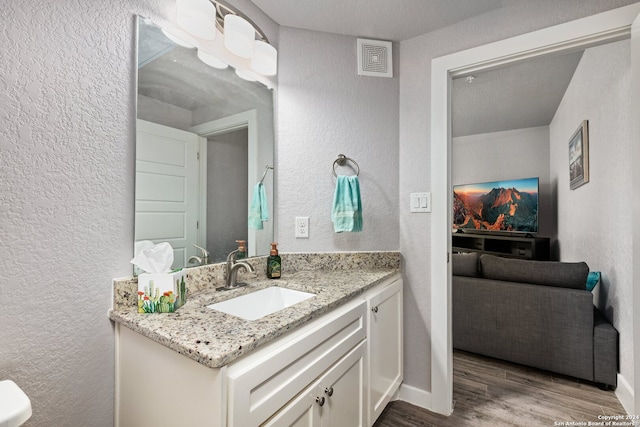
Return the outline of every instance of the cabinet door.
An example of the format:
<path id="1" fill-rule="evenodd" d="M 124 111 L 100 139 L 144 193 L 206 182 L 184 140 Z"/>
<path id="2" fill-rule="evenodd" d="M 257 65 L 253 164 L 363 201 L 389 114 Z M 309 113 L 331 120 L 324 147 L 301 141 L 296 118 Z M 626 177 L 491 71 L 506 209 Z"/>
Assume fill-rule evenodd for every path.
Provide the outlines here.
<path id="1" fill-rule="evenodd" d="M 364 362 L 365 342 L 364 341 L 331 369 L 320 381 L 319 388 L 325 398 L 325 404 L 321 407 L 322 417 L 322 427 L 364 427 L 366 422 L 365 418 L 365 377 Z"/>
<path id="2" fill-rule="evenodd" d="M 317 387 L 311 387 L 302 393 L 270 419 L 261 426 L 266 427 L 321 427 L 320 416 L 320 412 L 321 408 L 316 400 L 321 397 L 317 392 Z"/>
<path id="3" fill-rule="evenodd" d="M 364 368 L 365 341 L 363 341 L 332 366 L 322 377 L 314 382 L 288 404 L 261 426 L 266 427 L 363 427 L 365 415 L 364 406 L 365 395 L 364 382 L 365 373 Z"/>
<path id="4" fill-rule="evenodd" d="M 403 378 L 403 305 L 402 280 L 398 280 L 383 289 L 377 294 L 372 296 L 369 301 L 369 418 L 369 424 L 372 425 L 396 392 Z"/>

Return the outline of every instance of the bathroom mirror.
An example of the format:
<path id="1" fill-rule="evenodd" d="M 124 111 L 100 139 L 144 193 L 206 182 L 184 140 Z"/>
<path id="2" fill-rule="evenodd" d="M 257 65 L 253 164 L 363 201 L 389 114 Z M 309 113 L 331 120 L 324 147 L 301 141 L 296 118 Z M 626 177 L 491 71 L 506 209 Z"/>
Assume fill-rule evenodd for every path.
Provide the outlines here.
<path id="1" fill-rule="evenodd" d="M 259 83 L 240 79 L 233 68 L 219 69 L 207 65 L 198 58 L 197 49 L 184 47 L 171 40 L 160 27 L 138 16 L 138 59 L 136 142 L 135 241 L 169 242 L 174 250 L 174 268 L 198 265 L 201 252 L 194 244 L 209 250 L 209 263 L 223 261 L 229 252 L 237 248 L 236 240 L 247 240 L 248 257 L 268 254 L 273 237 L 274 224 L 273 169 L 274 123 L 272 90 Z M 248 214 L 255 186 L 264 177 L 269 217 L 260 230 L 248 228 Z"/>

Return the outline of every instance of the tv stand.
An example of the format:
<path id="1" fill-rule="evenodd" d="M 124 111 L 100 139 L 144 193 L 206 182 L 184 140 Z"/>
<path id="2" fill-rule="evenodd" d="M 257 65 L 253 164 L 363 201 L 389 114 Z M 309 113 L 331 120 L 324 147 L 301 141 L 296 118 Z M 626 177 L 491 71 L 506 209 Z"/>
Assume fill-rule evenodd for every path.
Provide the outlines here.
<path id="1" fill-rule="evenodd" d="M 475 252 L 482 254 L 489 254 L 499 256 L 522 259 L 545 260 L 550 260 L 550 239 L 543 237 L 533 237 L 529 234 L 520 236 L 508 235 L 486 234 L 464 232 L 464 233 L 452 233 L 452 249 L 454 253 Z"/>

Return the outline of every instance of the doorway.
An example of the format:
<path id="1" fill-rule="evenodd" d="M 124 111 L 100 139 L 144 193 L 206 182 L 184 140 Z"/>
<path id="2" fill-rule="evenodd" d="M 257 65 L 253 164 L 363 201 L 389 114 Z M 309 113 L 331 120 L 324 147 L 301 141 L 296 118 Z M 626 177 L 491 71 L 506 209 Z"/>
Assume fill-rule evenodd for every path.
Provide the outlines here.
<path id="1" fill-rule="evenodd" d="M 236 240 L 248 241 L 247 217 L 245 213 L 249 211 L 247 197 L 236 197 L 246 193 L 249 186 L 247 174 L 248 144 L 248 130 L 246 127 L 208 137 L 204 172 L 207 181 L 206 208 L 206 246 L 213 260 L 223 260 L 233 250 L 237 248 Z"/>
<path id="2" fill-rule="evenodd" d="M 492 69 L 520 62 L 533 57 L 571 51 L 626 38 L 631 34 L 631 25 L 640 11 L 640 6 L 635 4 L 607 12 L 487 45 L 435 59 L 432 63 L 431 90 L 431 174 L 433 211 L 431 225 L 432 246 L 431 257 L 431 309 L 432 341 L 431 350 L 432 410 L 447 415 L 452 414 L 453 367 L 451 329 L 451 265 L 449 261 L 451 250 L 451 136 L 450 91 L 452 78 L 470 75 L 475 72 Z M 636 360 L 640 357 L 637 350 L 634 355 Z M 636 231 L 635 242 L 639 238 Z M 634 319 L 639 317 L 634 311 Z M 636 202 L 635 211 L 639 209 Z"/>

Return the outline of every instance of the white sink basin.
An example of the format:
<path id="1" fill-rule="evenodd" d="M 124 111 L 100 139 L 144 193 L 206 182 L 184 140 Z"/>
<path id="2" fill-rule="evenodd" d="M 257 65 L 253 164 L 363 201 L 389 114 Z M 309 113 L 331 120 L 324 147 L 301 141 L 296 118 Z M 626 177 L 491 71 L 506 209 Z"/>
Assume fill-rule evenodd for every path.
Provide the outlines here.
<path id="1" fill-rule="evenodd" d="M 32 413 L 32 409 L 30 400 L 24 392 L 11 380 L 0 381 L 0 426 L 5 427 L 16 427 L 21 425 L 31 417 Z"/>
<path id="2" fill-rule="evenodd" d="M 274 286 L 217 303 L 206 306 L 211 309 L 219 311 L 248 320 L 255 320 L 283 309 L 315 296 L 315 294 Z"/>

